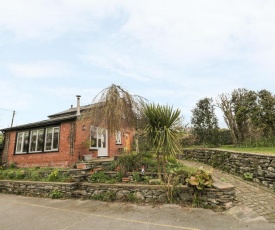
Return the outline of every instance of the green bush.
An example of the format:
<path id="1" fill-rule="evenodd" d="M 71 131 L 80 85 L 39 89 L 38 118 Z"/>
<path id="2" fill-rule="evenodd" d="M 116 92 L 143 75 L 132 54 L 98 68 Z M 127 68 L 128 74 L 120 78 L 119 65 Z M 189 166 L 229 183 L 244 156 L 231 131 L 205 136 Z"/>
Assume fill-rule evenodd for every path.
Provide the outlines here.
<path id="1" fill-rule="evenodd" d="M 104 183 L 110 180 L 111 179 L 110 176 L 106 175 L 103 171 L 99 171 L 94 173 L 89 177 L 89 180 L 94 183 Z"/>
<path id="2" fill-rule="evenodd" d="M 50 173 L 47 179 L 49 181 L 54 181 L 52 182 L 56 181 L 60 181 L 61 180 L 61 176 L 58 170 L 54 170 L 54 171 Z"/>
<path id="3" fill-rule="evenodd" d="M 212 177 L 211 172 L 209 172 L 205 170 L 199 169 L 194 176 L 190 176 L 190 177 L 186 179 L 186 181 L 189 185 L 193 186 L 198 190 L 202 190 L 206 187 L 211 187 L 213 182 L 213 181 Z"/>
<path id="4" fill-rule="evenodd" d="M 103 201 L 113 202 L 114 201 L 116 197 L 116 193 L 111 191 L 105 191 L 107 192 L 102 192 L 97 194 L 93 194 L 91 197 L 91 199 Z"/>
<path id="5" fill-rule="evenodd" d="M 130 154 L 124 154 L 120 156 L 119 155 L 118 162 L 118 166 L 120 170 L 123 174 L 126 174 L 128 172 L 140 171 L 141 167 L 141 156 L 140 154 L 132 153 Z"/>
<path id="6" fill-rule="evenodd" d="M 142 181 L 142 177 L 141 177 L 139 172 L 134 172 L 132 176 L 133 177 L 133 181 L 138 182 Z"/>
<path id="7" fill-rule="evenodd" d="M 38 181 L 42 179 L 41 178 L 39 172 L 35 171 L 32 171 L 30 174 L 30 180 L 34 181 Z"/>
<path id="8" fill-rule="evenodd" d="M 219 132 L 220 140 L 220 144 L 223 145 L 229 145 L 233 144 L 233 143 L 230 131 L 229 129 L 220 129 Z"/>
<path id="9" fill-rule="evenodd" d="M 63 193 L 59 190 L 53 190 L 52 192 L 51 190 L 50 197 L 53 199 L 58 199 L 63 197 Z"/>
<path id="10" fill-rule="evenodd" d="M 275 145 L 275 137 L 262 137 L 258 138 L 247 138 L 244 142 L 239 145 L 241 147 L 274 147 Z"/>
<path id="11" fill-rule="evenodd" d="M 253 179 L 253 173 L 247 172 L 243 174 L 243 179 L 246 180 L 252 181 Z"/>

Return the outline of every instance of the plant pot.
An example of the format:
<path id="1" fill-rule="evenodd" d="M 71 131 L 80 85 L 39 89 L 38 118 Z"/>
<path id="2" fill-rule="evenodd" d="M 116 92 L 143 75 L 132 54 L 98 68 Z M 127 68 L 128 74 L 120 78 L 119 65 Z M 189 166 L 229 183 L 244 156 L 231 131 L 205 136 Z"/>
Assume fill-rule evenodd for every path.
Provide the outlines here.
<path id="1" fill-rule="evenodd" d="M 130 182 L 131 178 L 127 177 L 123 177 L 122 180 L 122 182 Z"/>
<path id="2" fill-rule="evenodd" d="M 92 159 L 92 155 L 83 155 L 84 161 L 91 161 Z"/>
<path id="3" fill-rule="evenodd" d="M 77 169 L 87 169 L 91 167 L 87 164 L 85 163 L 77 163 L 76 165 Z"/>

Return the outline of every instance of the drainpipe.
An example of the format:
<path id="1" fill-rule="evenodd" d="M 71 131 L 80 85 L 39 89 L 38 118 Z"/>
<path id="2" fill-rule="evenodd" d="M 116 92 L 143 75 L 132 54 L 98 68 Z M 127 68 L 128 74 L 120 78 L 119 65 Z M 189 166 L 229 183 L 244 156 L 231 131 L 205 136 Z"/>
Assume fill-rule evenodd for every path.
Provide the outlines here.
<path id="1" fill-rule="evenodd" d="M 77 111 L 76 115 L 79 116 L 80 114 L 80 98 L 81 96 L 80 95 L 76 95 L 77 99 Z"/>

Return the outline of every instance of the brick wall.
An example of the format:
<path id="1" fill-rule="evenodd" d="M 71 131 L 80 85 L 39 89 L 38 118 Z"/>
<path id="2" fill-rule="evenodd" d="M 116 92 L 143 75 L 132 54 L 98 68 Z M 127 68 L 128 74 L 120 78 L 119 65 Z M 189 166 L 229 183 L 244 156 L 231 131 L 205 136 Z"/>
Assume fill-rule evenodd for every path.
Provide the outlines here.
<path id="1" fill-rule="evenodd" d="M 13 162 L 20 167 L 34 167 L 38 166 L 47 167 L 69 167 L 73 165 L 77 160 L 77 155 L 70 155 L 70 151 L 69 134 L 70 130 L 71 122 L 65 122 L 60 125 L 60 132 L 59 151 L 57 152 L 32 153 L 28 154 L 14 154 L 15 150 L 16 135 L 16 131 L 10 132 L 10 141 L 8 151 L 8 157 L 7 162 L 9 163 Z"/>
<path id="2" fill-rule="evenodd" d="M 97 157 L 97 151 L 95 150 L 90 149 L 88 144 L 87 144 L 90 140 L 90 128 L 92 125 L 92 121 L 87 119 L 85 120 L 81 119 L 83 120 L 78 120 L 76 123 L 76 129 L 75 150 L 75 154 L 77 154 L 81 160 L 83 159 L 83 155 L 92 155 L 94 159 L 95 158 Z M 124 134 L 123 136 L 123 133 L 128 133 L 130 137 L 130 142 L 132 145 L 134 136 L 134 130 L 124 130 L 126 131 L 122 132 L 122 144 L 118 145 L 117 145 L 115 141 L 115 137 L 109 134 L 108 139 L 108 151 L 109 157 L 113 157 L 120 154 L 120 149 L 122 149 L 126 147 L 126 138 Z"/>
<path id="3" fill-rule="evenodd" d="M 75 121 L 71 121 L 63 122 L 60 126 L 60 132 L 59 151 L 57 152 L 32 153 L 26 154 L 14 154 L 15 150 L 16 136 L 16 131 L 9 132 L 9 143 L 6 142 L 7 148 L 7 163 L 15 162 L 17 166 L 22 167 L 34 167 L 38 166 L 47 167 L 72 167 L 78 160 L 82 160 L 84 155 L 92 155 L 95 159 L 97 156 L 97 150 L 91 150 L 86 143 L 90 140 L 90 133 L 91 121 L 87 120 L 77 120 Z M 125 135 L 122 134 L 122 145 L 116 145 L 114 137 L 109 136 L 108 148 L 109 158 L 119 154 L 119 149 L 123 149 L 126 145 Z M 133 143 L 134 130 L 126 130 L 129 134 L 130 138 L 130 142 Z"/>

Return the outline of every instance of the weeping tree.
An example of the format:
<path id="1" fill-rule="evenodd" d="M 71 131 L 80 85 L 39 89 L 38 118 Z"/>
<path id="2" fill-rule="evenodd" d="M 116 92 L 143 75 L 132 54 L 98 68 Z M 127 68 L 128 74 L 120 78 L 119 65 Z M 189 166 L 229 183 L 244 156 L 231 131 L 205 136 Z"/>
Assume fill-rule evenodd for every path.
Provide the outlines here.
<path id="1" fill-rule="evenodd" d="M 95 126 L 100 127 L 107 128 L 109 133 L 112 135 L 115 135 L 117 131 L 124 129 L 137 128 L 138 123 L 137 123 L 140 118 L 142 109 L 146 100 L 140 96 L 130 94 L 129 92 L 118 85 L 112 84 L 112 85 L 104 89 L 96 95 L 91 106 L 83 113 L 83 118 L 90 118 Z"/>
<path id="2" fill-rule="evenodd" d="M 147 124 L 145 128 L 145 132 L 147 137 L 147 139 L 150 144 L 154 149 L 156 153 L 158 165 L 158 176 L 161 180 L 161 173 L 166 174 L 166 161 L 168 157 L 174 157 L 179 150 L 179 142 L 181 135 L 181 125 L 180 112 L 178 109 L 173 111 L 173 107 L 153 104 L 147 104 L 144 109 L 144 115 L 146 119 Z M 160 157 L 160 153 L 162 156 L 162 167 L 161 169 Z"/>

